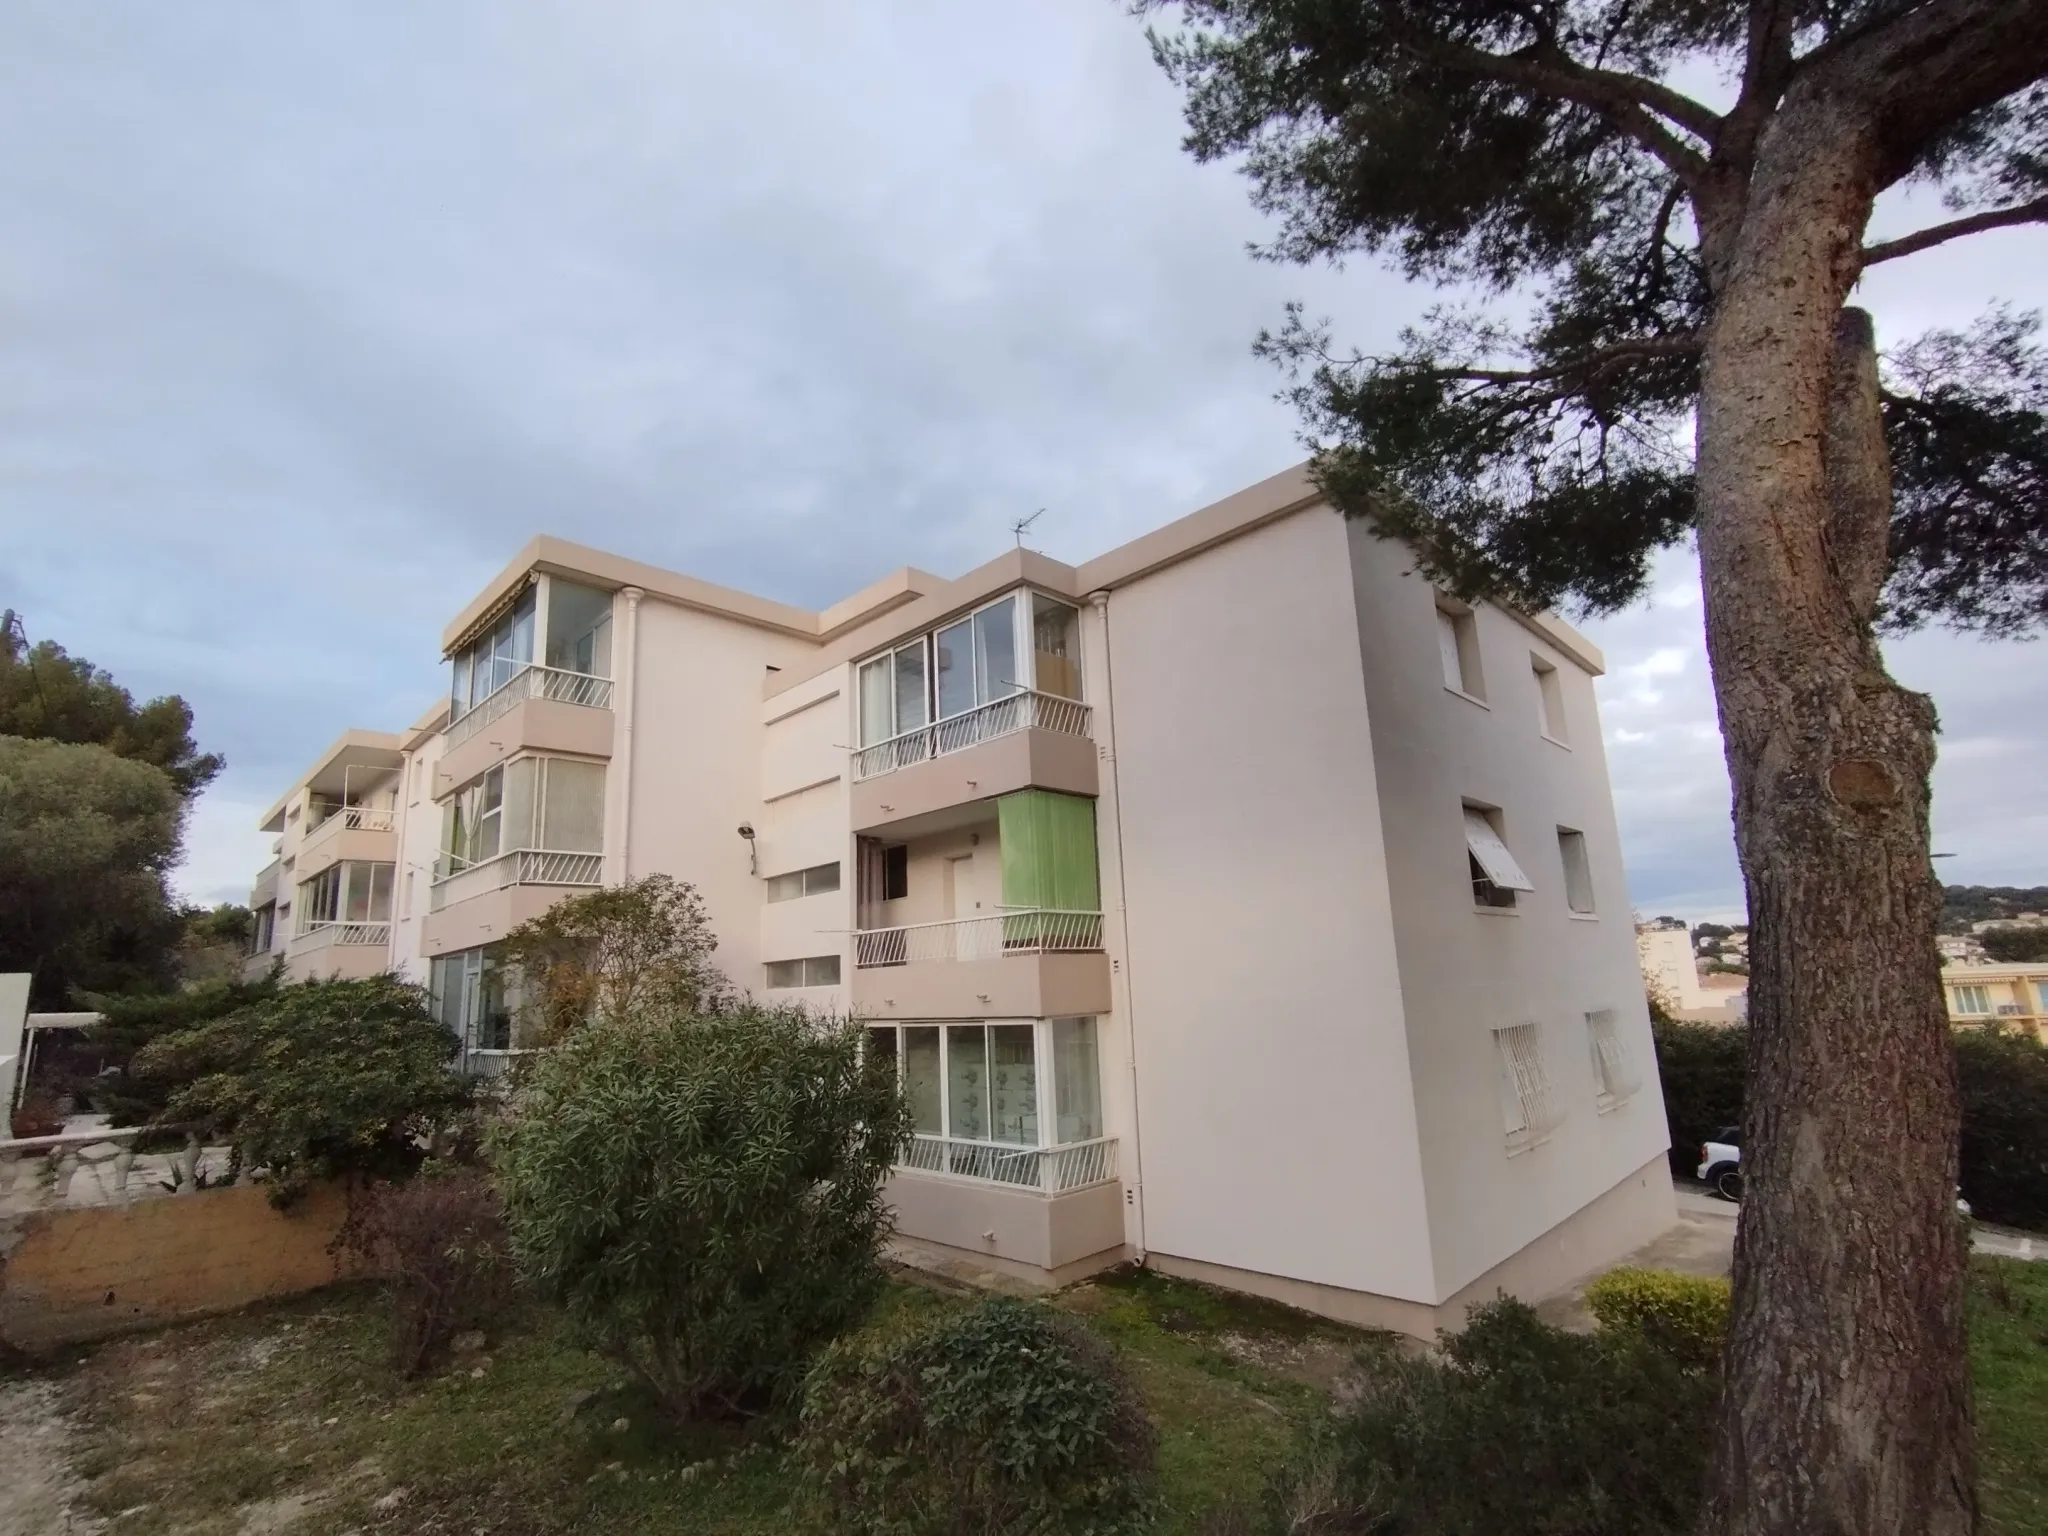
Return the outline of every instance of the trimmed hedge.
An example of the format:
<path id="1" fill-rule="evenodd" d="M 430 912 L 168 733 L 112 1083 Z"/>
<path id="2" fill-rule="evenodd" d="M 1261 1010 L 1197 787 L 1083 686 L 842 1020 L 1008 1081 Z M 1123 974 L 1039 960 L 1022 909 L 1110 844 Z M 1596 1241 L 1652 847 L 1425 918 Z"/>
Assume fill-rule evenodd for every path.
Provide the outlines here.
<path id="1" fill-rule="evenodd" d="M 2048 1229 L 2048 1047 L 2027 1035 L 1986 1026 L 1955 1034 L 1961 1103 L 1960 1184 L 1978 1219 L 2034 1229 Z M 1697 1148 L 1715 1129 L 1741 1121 L 1747 1049 L 1747 1027 L 1658 1022 L 1652 1026 L 1672 1143 L 1673 1172 L 1688 1178 L 1697 1172 Z"/>
<path id="2" fill-rule="evenodd" d="M 1710 1369 L 1718 1363 L 1725 1341 L 1730 1309 L 1731 1288 L 1728 1280 L 1634 1267 L 1622 1267 L 1599 1278 L 1586 1290 L 1586 1303 L 1604 1330 L 1637 1335 L 1691 1369 Z"/>

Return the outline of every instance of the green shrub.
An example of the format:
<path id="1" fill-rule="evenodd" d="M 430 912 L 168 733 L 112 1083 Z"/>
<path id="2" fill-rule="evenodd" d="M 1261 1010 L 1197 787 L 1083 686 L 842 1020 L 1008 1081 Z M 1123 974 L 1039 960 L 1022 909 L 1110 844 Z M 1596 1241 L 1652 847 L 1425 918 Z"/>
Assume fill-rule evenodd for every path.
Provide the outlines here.
<path id="1" fill-rule="evenodd" d="M 1157 1439 L 1134 1388 L 1104 1342 L 1043 1306 L 998 1297 L 906 1332 L 841 1341 L 822 1356 L 805 1391 L 797 1455 L 825 1528 L 855 1536 L 1100 1536 L 1137 1529 L 1144 1523 Z"/>
<path id="2" fill-rule="evenodd" d="M 1463 1333 L 1445 1336 L 1437 1356 L 1408 1359 L 1390 1350 L 1368 1362 L 1358 1398 L 1312 1438 L 1304 1453 L 1280 1474 L 1260 1521 L 1237 1518 L 1230 1530 L 1370 1532 L 1375 1536 L 1498 1536 L 1536 1532 L 1567 1536 L 1676 1536 L 1696 1530 L 1719 1381 L 1718 1372 L 1690 1370 L 1632 1333 L 1573 1334 L 1546 1324 L 1518 1300 L 1502 1299 L 1474 1311 Z"/>
<path id="3" fill-rule="evenodd" d="M 131 1069 L 136 1078 L 170 1088 L 156 1121 L 230 1143 L 237 1167 L 266 1170 L 274 1204 L 289 1204 L 319 1177 L 403 1178 L 424 1161 L 428 1139 L 467 1110 L 473 1097 L 468 1082 L 447 1070 L 457 1042 L 434 1017 L 424 990 L 387 974 L 363 979 L 314 981 L 278 987 L 248 1007 L 157 1039 L 137 1052 Z"/>
<path id="4" fill-rule="evenodd" d="M 172 992 L 130 995 L 90 995 L 84 1000 L 101 1015 L 101 1021 L 84 1032 L 83 1046 L 96 1060 L 98 1075 L 66 1086 L 121 1127 L 144 1124 L 160 1114 L 178 1083 L 167 1075 L 137 1076 L 131 1068 L 136 1055 L 155 1041 L 243 1011 L 267 1000 L 278 990 L 274 974 L 252 981 L 217 981 Z"/>
<path id="5" fill-rule="evenodd" d="M 488 1142 L 519 1267 L 540 1295 L 561 1305 L 600 1351 L 621 1362 L 677 1419 L 748 1416 L 794 1398 L 815 1351 L 862 1320 L 884 1283 L 878 1249 L 888 1221 L 880 1190 L 908 1133 L 908 1116 L 888 1064 L 864 1054 L 858 1026 L 824 1024 L 802 1011 L 743 1005 L 712 1013 L 602 1019 L 570 1032 L 558 1047 L 531 1058 Z"/>
<path id="6" fill-rule="evenodd" d="M 1603 1329 L 1636 1334 L 1690 1367 L 1703 1370 L 1718 1364 L 1727 1334 L 1731 1289 L 1729 1280 L 1625 1266 L 1600 1277 L 1587 1289 L 1585 1301 Z"/>
<path id="7" fill-rule="evenodd" d="M 1960 1144 L 1960 1182 L 1976 1218 L 2034 1229 L 2048 1229 L 2048 1049 L 2031 1036 L 1987 1027 L 1959 1033 L 1956 1040 L 1959 1084 L 1963 1111 Z"/>
<path id="8" fill-rule="evenodd" d="M 1721 1128 L 1741 1122 L 1746 1074 L 1747 1027 L 1668 1022 L 1653 1022 L 1653 1040 L 1672 1144 L 1670 1156 L 1675 1174 L 1689 1179 L 1697 1174 L 1699 1146 Z"/>

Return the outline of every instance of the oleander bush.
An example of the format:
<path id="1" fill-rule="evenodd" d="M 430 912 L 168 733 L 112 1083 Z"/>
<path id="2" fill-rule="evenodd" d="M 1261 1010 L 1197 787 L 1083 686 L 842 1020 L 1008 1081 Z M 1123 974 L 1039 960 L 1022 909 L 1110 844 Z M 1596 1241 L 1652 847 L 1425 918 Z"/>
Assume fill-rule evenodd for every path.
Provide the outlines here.
<path id="1" fill-rule="evenodd" d="M 863 1321 L 885 1282 L 878 1249 L 889 1224 L 881 1189 L 910 1130 L 891 1066 L 862 1051 L 859 1026 L 820 1020 L 804 1011 L 740 1004 L 705 1012 L 598 1017 L 530 1059 L 487 1142 L 520 1272 L 539 1296 L 561 1306 L 596 1348 L 629 1369 L 674 1420 L 749 1418 L 793 1402 L 816 1351 Z"/>
<path id="2" fill-rule="evenodd" d="M 1135 1388 L 1106 1343 L 1045 1305 L 995 1298 L 915 1327 L 841 1341 L 823 1354 L 804 1395 L 797 1455 L 821 1529 L 853 1536 L 1112 1536 L 1144 1526 L 1156 1457 L 1156 1436 Z"/>

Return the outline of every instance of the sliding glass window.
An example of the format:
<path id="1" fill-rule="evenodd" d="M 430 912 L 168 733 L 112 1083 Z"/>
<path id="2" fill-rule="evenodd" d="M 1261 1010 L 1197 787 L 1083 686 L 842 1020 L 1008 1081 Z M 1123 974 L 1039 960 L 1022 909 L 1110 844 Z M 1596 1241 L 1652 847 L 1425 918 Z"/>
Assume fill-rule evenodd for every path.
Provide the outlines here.
<path id="1" fill-rule="evenodd" d="M 1053 1020 L 869 1026 L 870 1049 L 898 1069 L 917 1135 L 1017 1147 L 1060 1145 L 1097 1139 L 1104 1134 L 1095 1019 L 1076 1018 Z"/>
<path id="2" fill-rule="evenodd" d="M 546 578 L 546 643 L 543 656 L 548 667 L 601 677 L 610 677 L 613 594 L 550 576 Z"/>
<path id="3" fill-rule="evenodd" d="M 512 851 L 599 852 L 603 850 L 605 765 L 565 758 L 523 757 L 491 770 L 458 793 L 444 808 L 443 851 L 449 873 Z"/>
<path id="4" fill-rule="evenodd" d="M 537 598 L 536 587 L 530 583 L 485 633 L 452 659 L 451 698 L 451 721 L 460 717 L 510 681 L 519 670 L 533 660 Z"/>

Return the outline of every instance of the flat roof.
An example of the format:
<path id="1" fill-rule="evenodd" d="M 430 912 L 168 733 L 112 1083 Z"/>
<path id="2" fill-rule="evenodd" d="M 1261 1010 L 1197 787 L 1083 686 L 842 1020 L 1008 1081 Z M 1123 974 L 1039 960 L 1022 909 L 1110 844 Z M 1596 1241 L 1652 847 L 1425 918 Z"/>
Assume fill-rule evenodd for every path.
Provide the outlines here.
<path id="1" fill-rule="evenodd" d="M 346 773 L 352 769 L 367 768 L 396 772 L 402 765 L 402 743 L 397 735 L 353 727 L 343 732 L 266 812 L 259 826 L 263 832 L 281 832 L 289 804 L 303 788 L 329 794 L 338 794 L 344 789 Z"/>

